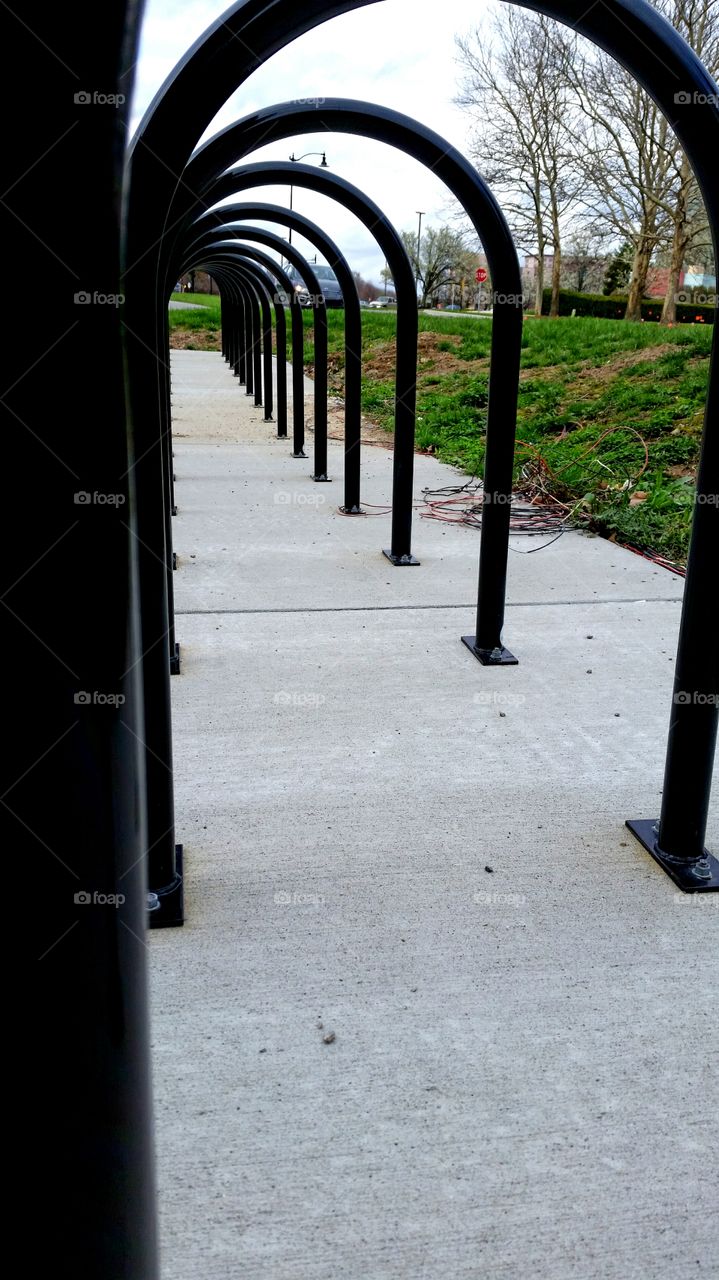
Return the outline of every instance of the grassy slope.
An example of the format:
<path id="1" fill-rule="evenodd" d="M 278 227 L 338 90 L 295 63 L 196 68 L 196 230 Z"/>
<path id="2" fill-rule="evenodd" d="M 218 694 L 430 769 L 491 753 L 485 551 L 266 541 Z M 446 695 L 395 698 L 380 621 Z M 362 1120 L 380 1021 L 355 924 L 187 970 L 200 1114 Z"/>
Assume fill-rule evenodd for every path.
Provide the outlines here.
<path id="1" fill-rule="evenodd" d="M 678 560 L 685 557 L 693 500 L 692 474 L 697 460 L 708 374 L 711 329 L 694 325 L 666 330 L 656 325 L 584 318 L 549 321 L 529 318 L 525 322 L 519 407 L 517 473 L 519 488 L 547 490 L 588 519 L 596 529 Z M 482 472 L 491 322 L 479 318 L 422 316 L 418 387 L 417 445 L 471 473 Z M 395 313 L 363 313 L 363 411 L 370 419 L 392 430 Z M 341 394 L 343 385 L 343 312 L 329 311 L 332 389 Z M 218 299 L 203 298 L 213 313 L 171 312 L 173 327 L 202 330 L 219 325 Z M 304 359 L 311 366 L 313 355 L 310 329 Z M 645 470 L 645 445 L 650 458 Z"/>
<path id="2" fill-rule="evenodd" d="M 170 312 L 170 322 L 172 328 L 199 330 L 204 328 L 217 329 L 220 325 L 220 298 L 216 295 L 211 295 L 184 293 L 172 293 L 172 300 L 187 303 L 196 303 L 199 310 L 193 311 L 182 309 Z"/>

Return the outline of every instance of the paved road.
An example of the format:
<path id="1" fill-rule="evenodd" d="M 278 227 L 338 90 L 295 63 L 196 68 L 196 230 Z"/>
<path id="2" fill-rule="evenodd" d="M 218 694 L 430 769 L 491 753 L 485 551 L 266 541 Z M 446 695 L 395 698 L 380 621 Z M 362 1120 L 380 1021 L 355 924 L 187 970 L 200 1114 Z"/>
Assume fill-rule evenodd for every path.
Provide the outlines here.
<path id="1" fill-rule="evenodd" d="M 438 316 L 450 318 L 458 318 L 492 319 L 492 311 L 480 312 L 454 312 L 445 310 L 431 309 L 423 309 L 420 314 Z"/>

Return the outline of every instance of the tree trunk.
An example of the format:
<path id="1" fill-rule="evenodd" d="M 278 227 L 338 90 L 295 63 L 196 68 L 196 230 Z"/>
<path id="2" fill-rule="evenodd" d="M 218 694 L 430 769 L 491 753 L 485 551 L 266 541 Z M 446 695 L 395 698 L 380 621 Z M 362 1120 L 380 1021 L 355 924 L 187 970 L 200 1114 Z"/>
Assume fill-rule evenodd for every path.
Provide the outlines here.
<path id="1" fill-rule="evenodd" d="M 681 273 L 688 242 L 687 192 L 691 174 L 688 162 L 684 156 L 680 173 L 680 185 L 677 196 L 668 283 L 660 322 L 665 325 L 676 324 L 676 297 L 679 289 Z"/>
<path id="2" fill-rule="evenodd" d="M 645 292 L 653 245 L 653 239 L 645 233 L 638 242 L 633 261 L 632 274 L 627 304 L 624 319 L 632 321 L 641 321 L 641 305 Z"/>
<path id="3" fill-rule="evenodd" d="M 544 240 L 540 236 L 539 241 L 537 260 L 537 273 L 535 287 L 535 299 L 534 308 L 536 315 L 541 317 L 542 313 L 544 282 Z"/>
<path id="4" fill-rule="evenodd" d="M 554 250 L 551 289 L 550 318 L 557 318 L 559 314 L 559 303 L 561 268 L 562 263 L 561 256 L 561 245 L 558 210 L 553 200 L 552 205 L 552 229 Z"/>
<path id="5" fill-rule="evenodd" d="M 672 325 L 676 323 L 676 312 L 677 296 L 686 247 L 686 237 L 677 223 L 674 230 L 671 254 L 670 267 L 660 323 L 664 325 Z"/>
<path id="6" fill-rule="evenodd" d="M 550 318 L 557 318 L 559 314 L 561 262 L 561 251 L 556 248 L 554 256 L 553 268 L 552 272 L 550 314 Z"/>

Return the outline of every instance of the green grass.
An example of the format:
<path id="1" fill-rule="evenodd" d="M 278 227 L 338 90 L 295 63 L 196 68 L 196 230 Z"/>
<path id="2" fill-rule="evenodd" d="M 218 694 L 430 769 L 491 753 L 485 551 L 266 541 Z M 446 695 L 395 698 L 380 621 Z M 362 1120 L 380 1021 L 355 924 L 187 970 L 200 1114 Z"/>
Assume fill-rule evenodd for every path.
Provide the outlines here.
<path id="1" fill-rule="evenodd" d="M 216 295 L 194 294 L 186 294 L 172 293 L 172 300 L 197 304 L 199 310 L 172 310 L 168 312 L 171 331 L 175 329 L 194 331 L 206 330 L 213 331 L 219 330 L 221 326 L 220 298 Z"/>
<path id="2" fill-rule="evenodd" d="M 566 504 L 579 520 L 602 533 L 683 562 L 686 556 L 693 504 L 693 476 L 697 464 L 707 385 L 712 328 L 698 325 L 666 329 L 656 325 L 589 318 L 525 319 L 517 433 L 516 482 L 519 489 L 542 488 Z M 473 317 L 419 317 L 420 334 L 436 335 L 430 349 L 419 350 L 416 445 L 472 474 L 481 474 L 484 457 L 492 321 Z M 363 311 L 362 409 L 367 418 L 389 431 L 393 430 L 396 312 Z M 175 295 L 208 306 L 211 310 L 170 312 L 171 327 L 200 331 L 220 327 L 219 298 L 202 295 Z M 330 309 L 328 316 L 331 391 L 342 395 L 344 383 L 344 312 Z M 305 363 L 311 367 L 314 357 L 311 313 L 305 312 Z M 659 347 L 666 350 L 642 357 L 642 350 Z"/>
<path id="3" fill-rule="evenodd" d="M 698 457 L 707 385 L 712 330 L 701 325 L 667 329 L 651 324 L 633 324 L 593 318 L 548 320 L 525 320 L 517 436 L 516 483 L 536 491 L 537 481 L 593 529 L 681 562 L 685 561 L 693 504 L 693 476 Z M 416 445 L 472 474 L 481 474 L 484 458 L 491 324 L 487 319 L 421 316 L 419 331 L 438 335 L 435 358 L 419 359 Z M 378 373 L 371 368 L 378 355 L 387 364 L 396 330 L 396 315 L 381 312 L 363 315 L 363 412 L 382 427 L 392 430 L 394 389 L 392 369 Z M 341 312 L 328 315 L 335 391 L 342 389 L 343 335 Z M 641 350 L 661 346 L 668 350 L 642 361 Z M 446 351 L 457 367 L 444 372 L 441 358 Z M 311 332 L 307 333 L 306 360 L 312 362 Z"/>

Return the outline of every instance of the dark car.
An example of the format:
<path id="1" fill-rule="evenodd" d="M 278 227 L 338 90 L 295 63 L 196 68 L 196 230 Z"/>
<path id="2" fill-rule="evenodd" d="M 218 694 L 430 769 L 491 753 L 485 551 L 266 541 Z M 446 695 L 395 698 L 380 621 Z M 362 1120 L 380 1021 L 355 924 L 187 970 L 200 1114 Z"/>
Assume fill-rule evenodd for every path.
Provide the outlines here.
<path id="1" fill-rule="evenodd" d="M 330 266 L 320 265 L 311 265 L 318 280 L 326 306 L 331 307 L 344 307 L 344 300 L 342 291 L 336 276 Z M 293 269 L 289 274 L 301 305 L 305 307 L 311 306 L 311 298 L 304 281 L 298 272 Z"/>

